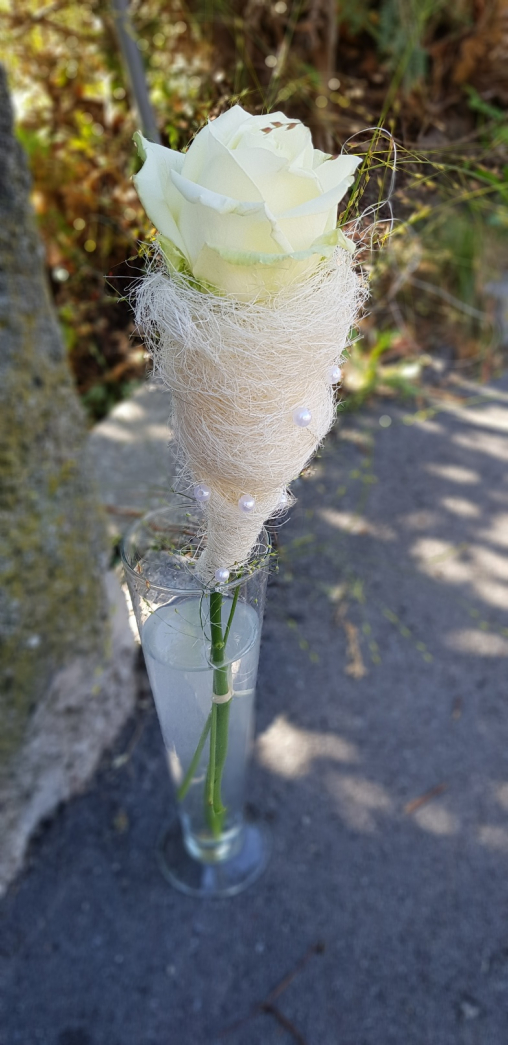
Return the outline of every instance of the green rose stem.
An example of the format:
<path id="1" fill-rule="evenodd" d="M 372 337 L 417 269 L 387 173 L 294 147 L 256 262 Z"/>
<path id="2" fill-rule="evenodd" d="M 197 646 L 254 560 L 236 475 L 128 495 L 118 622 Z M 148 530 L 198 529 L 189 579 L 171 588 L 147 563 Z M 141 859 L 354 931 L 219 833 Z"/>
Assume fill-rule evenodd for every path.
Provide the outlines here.
<path id="1" fill-rule="evenodd" d="M 213 591 L 210 595 L 211 659 L 214 666 L 213 677 L 213 691 L 210 736 L 210 755 L 205 787 L 205 806 L 208 823 L 215 837 L 220 837 L 226 810 L 222 802 L 221 790 L 223 770 L 227 754 L 229 718 L 231 703 L 229 673 L 228 666 L 224 664 L 226 644 L 240 588 L 236 588 L 230 615 L 224 635 L 222 629 L 222 593 Z M 228 699 L 216 701 L 215 697 Z"/>
<path id="2" fill-rule="evenodd" d="M 185 797 L 196 772 L 207 737 L 210 731 L 210 754 L 205 786 L 205 805 L 208 823 L 214 835 L 218 837 L 221 833 L 223 820 L 226 810 L 222 803 L 221 793 L 222 775 L 227 753 L 230 700 L 218 703 L 214 700 L 195 752 L 181 785 L 177 792 L 177 798 L 181 801 Z M 225 697 L 229 692 L 229 668 L 224 663 L 226 647 L 240 591 L 239 584 L 235 590 L 230 613 L 224 634 L 222 634 L 222 593 L 214 592 L 210 594 L 211 658 L 214 667 L 212 692 L 214 696 Z"/>

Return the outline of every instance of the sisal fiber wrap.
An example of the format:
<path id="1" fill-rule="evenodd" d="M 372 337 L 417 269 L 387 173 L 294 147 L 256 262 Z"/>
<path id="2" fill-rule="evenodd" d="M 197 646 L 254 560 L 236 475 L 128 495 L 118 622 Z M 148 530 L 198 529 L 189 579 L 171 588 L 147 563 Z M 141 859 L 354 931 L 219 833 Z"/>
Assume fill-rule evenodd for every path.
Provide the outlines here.
<path id="1" fill-rule="evenodd" d="M 338 249 L 334 257 L 323 262 L 306 281 L 286 287 L 268 301 L 243 302 L 203 290 L 181 273 L 169 272 L 161 254 L 155 255 L 150 269 L 136 286 L 136 319 L 154 363 L 154 373 L 172 393 L 172 422 L 187 489 L 200 482 L 209 486 L 212 495 L 204 508 L 207 543 L 197 563 L 198 572 L 205 582 L 212 582 L 216 568 L 236 568 L 246 563 L 266 520 L 282 511 L 281 502 L 289 483 L 299 475 L 335 420 L 335 395 L 327 374 L 332 366 L 339 364 L 351 330 L 367 292 L 349 251 Z M 293 421 L 293 411 L 306 406 L 313 416 L 308 427 L 300 427 Z M 256 498 L 253 510 L 243 515 L 237 502 L 244 493 Z"/>

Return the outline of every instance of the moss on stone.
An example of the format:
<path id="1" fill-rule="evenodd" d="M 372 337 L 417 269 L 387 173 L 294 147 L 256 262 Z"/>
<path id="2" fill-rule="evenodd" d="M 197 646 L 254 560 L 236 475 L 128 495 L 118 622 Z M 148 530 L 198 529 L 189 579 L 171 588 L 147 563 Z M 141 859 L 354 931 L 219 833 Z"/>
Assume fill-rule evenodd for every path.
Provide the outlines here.
<path id="1" fill-rule="evenodd" d="M 0 173 L 0 317 L 3 340 L 0 387 L 0 707 L 2 722 L 0 737 L 0 771 L 23 741 L 31 714 L 47 688 L 53 673 L 78 654 L 97 654 L 107 640 L 105 595 L 102 582 L 107 542 L 85 463 L 86 427 L 72 382 L 59 329 L 50 303 L 41 259 L 42 253 L 29 205 L 25 164 L 4 111 L 8 110 L 5 82 L 0 75 L 0 151 L 3 157 L 3 181 Z"/>

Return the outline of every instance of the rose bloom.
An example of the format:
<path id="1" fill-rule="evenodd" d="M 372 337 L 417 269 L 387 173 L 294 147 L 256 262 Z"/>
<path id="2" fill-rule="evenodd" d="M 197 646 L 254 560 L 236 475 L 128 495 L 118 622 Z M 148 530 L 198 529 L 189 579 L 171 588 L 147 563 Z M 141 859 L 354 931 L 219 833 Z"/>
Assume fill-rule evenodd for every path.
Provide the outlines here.
<path id="1" fill-rule="evenodd" d="M 158 239 L 171 268 L 189 270 L 196 279 L 219 291 L 242 300 L 262 299 L 311 274 L 323 258 L 331 256 L 337 246 L 352 250 L 352 245 L 337 226 L 337 206 L 352 183 L 360 158 L 346 155 L 334 158 L 314 148 L 309 128 L 279 112 L 253 117 L 237 105 L 200 130 L 184 154 L 152 143 L 137 132 L 134 136 L 143 165 L 133 182 L 147 214 L 159 233 Z"/>

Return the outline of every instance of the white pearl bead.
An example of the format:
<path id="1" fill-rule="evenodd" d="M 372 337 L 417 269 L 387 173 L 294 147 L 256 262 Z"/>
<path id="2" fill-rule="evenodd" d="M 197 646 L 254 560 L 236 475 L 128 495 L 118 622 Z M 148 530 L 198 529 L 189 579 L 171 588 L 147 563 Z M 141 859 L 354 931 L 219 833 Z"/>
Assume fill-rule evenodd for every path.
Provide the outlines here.
<path id="1" fill-rule="evenodd" d="M 218 568 L 215 572 L 215 580 L 220 584 L 227 583 L 230 575 L 230 571 L 226 568 Z"/>
<path id="2" fill-rule="evenodd" d="M 247 494 L 243 494 L 238 501 L 238 505 L 242 513 L 250 513 L 253 509 L 255 505 L 255 498 L 251 495 Z"/>
<path id="3" fill-rule="evenodd" d="M 310 423 L 312 419 L 312 415 L 308 407 L 302 407 L 298 408 L 293 411 L 293 420 L 295 424 L 300 427 L 307 427 Z"/>
<path id="4" fill-rule="evenodd" d="M 336 365 L 329 368 L 327 374 L 327 380 L 329 385 L 334 385 L 339 383 L 342 379 L 342 369 Z"/>
<path id="5" fill-rule="evenodd" d="M 281 495 L 278 505 L 279 508 L 283 508 L 286 507 L 289 502 L 289 494 L 285 490 Z"/>
<path id="6" fill-rule="evenodd" d="M 206 503 L 210 500 L 211 496 L 211 489 L 205 484 L 199 484 L 194 487 L 194 495 L 197 501 L 201 503 Z"/>

